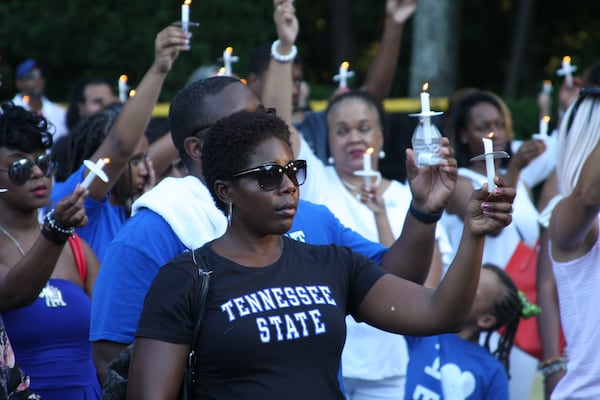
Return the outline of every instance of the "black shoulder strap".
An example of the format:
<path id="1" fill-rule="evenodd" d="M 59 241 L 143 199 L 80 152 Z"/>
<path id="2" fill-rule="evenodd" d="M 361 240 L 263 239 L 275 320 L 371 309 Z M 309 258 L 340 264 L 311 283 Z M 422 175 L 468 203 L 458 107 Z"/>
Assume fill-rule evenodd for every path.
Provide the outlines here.
<path id="1" fill-rule="evenodd" d="M 210 277 L 210 273 L 207 268 L 206 255 L 204 255 L 198 260 L 194 259 L 195 264 L 198 266 L 198 273 L 200 282 L 198 304 L 197 302 L 198 308 L 196 313 L 197 317 L 194 329 L 193 345 L 192 350 L 193 351 L 198 347 L 199 341 L 199 336 L 201 324 L 206 310 L 206 301 L 209 285 Z"/>
<path id="2" fill-rule="evenodd" d="M 192 260 L 198 267 L 198 277 L 199 285 L 196 285 L 198 298 L 196 303 L 197 307 L 194 311 L 192 315 L 196 316 L 196 320 L 194 328 L 192 347 L 188 356 L 183 387 L 183 399 L 193 399 L 194 388 L 196 381 L 196 374 L 197 356 L 196 351 L 198 347 L 200 338 L 200 329 L 205 314 L 206 306 L 206 301 L 210 279 L 210 272 L 207 267 L 206 254 L 200 249 L 199 253 L 204 253 L 200 257 L 196 257 L 196 250 L 192 250 Z"/>

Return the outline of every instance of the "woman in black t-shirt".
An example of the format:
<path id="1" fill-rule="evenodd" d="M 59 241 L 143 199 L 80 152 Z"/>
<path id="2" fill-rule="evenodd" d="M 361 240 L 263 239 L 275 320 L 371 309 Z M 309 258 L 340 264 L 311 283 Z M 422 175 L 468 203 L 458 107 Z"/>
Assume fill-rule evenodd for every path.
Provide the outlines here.
<path id="1" fill-rule="evenodd" d="M 306 178 L 306 163 L 293 157 L 287 125 L 277 117 L 264 113 L 239 112 L 216 123 L 204 139 L 202 165 L 205 182 L 217 204 L 226 214 L 230 223 L 225 234 L 191 253 L 180 255 L 161 269 L 147 295 L 138 328 L 129 375 L 128 399 L 175 399 L 180 389 L 186 359 L 192 342 L 196 293 L 192 283 L 198 272 L 194 262 L 202 259 L 212 273 L 197 353 L 198 359 L 196 399 L 344 399 L 336 380 L 345 336 L 345 316 L 349 314 L 376 327 L 401 334 L 426 335 L 455 331 L 462 326 L 469 312 L 478 284 L 484 236 L 510 224 L 514 191 L 497 178 L 498 188 L 488 195 L 487 189 L 474 191 L 467 213 L 463 238 L 455 260 L 437 289 L 431 290 L 387 273 L 368 259 L 343 247 L 306 245 L 282 236 L 289 230 L 296 211 L 300 186 Z M 424 218 L 425 212 L 411 209 L 413 217 Z M 414 168 L 414 159 L 409 151 L 408 163 Z"/>

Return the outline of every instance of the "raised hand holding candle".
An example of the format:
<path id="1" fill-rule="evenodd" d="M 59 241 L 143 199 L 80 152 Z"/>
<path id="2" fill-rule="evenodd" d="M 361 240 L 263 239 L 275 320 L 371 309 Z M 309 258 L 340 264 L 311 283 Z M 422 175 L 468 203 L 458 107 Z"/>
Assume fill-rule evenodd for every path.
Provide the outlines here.
<path id="1" fill-rule="evenodd" d="M 239 57 L 231 55 L 233 54 L 233 49 L 232 47 L 228 47 L 224 50 L 223 55 L 223 59 L 225 71 L 225 75 L 230 76 L 232 76 L 232 63 L 238 62 L 239 61 Z"/>
<path id="2" fill-rule="evenodd" d="M 89 160 L 84 160 L 84 165 L 89 169 L 89 173 L 81 184 L 81 186 L 85 189 L 89 188 L 90 184 L 97 175 L 103 182 L 108 182 L 108 177 L 102 169 L 104 166 L 110 162 L 110 158 L 100 158 L 95 164 Z"/>
<path id="3" fill-rule="evenodd" d="M 346 61 L 345 61 L 340 64 L 340 65 L 338 74 L 333 77 L 334 81 L 339 81 L 339 88 L 346 88 L 348 87 L 347 82 L 348 78 L 349 78 L 354 76 L 354 72 L 348 70 L 350 64 Z"/>
<path id="4" fill-rule="evenodd" d="M 578 67 L 571 65 L 571 56 L 566 56 L 562 58 L 561 68 L 557 71 L 557 75 L 565 77 L 565 82 L 568 87 L 573 87 L 573 79 L 572 74 Z"/>
<path id="5" fill-rule="evenodd" d="M 491 192 L 495 187 L 494 179 L 495 175 L 495 170 L 493 148 L 493 141 L 492 143 L 493 132 L 490 132 L 486 137 L 482 138 L 484 149 L 486 168 L 486 172 L 488 184 L 488 192 Z"/>
<path id="6" fill-rule="evenodd" d="M 181 7 L 181 25 L 183 30 L 187 33 L 189 30 L 189 21 L 190 23 L 189 17 L 191 0 L 185 0 Z"/>
<path id="7" fill-rule="evenodd" d="M 127 93 L 128 87 L 127 83 L 128 79 L 127 75 L 124 74 L 119 76 L 118 84 L 119 100 L 123 103 L 125 103 L 127 99 Z"/>

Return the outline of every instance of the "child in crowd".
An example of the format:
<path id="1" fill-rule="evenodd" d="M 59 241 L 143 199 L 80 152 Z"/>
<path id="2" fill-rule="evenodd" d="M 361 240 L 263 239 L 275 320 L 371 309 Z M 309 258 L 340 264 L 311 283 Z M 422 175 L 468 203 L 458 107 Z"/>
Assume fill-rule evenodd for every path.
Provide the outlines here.
<path id="1" fill-rule="evenodd" d="M 415 336 L 405 336 L 410 354 L 405 392 L 405 399 L 508 399 L 509 357 L 521 316 L 527 317 L 535 306 L 529 304 L 527 300 L 504 270 L 492 264 L 487 263 L 483 265 L 475 299 L 471 312 L 464 326 L 458 333 L 419 337 Z M 492 352 L 489 347 L 491 333 L 502 328 L 503 333 L 496 349 Z M 483 347 L 478 343 L 483 332 Z"/>

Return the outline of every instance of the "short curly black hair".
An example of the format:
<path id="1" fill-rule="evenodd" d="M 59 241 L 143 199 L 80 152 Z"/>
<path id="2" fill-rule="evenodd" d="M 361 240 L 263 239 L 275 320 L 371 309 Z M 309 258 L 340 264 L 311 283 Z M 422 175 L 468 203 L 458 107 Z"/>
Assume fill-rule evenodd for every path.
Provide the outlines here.
<path id="1" fill-rule="evenodd" d="M 225 211 L 225 205 L 216 195 L 214 186 L 217 180 L 231 181 L 234 174 L 249 167 L 250 155 L 256 147 L 266 140 L 272 138 L 279 138 L 289 145 L 291 150 L 290 132 L 286 123 L 275 115 L 259 112 L 240 111 L 220 120 L 211 127 L 204 140 L 203 148 L 202 167 L 205 183 L 217 205 L 221 210 Z"/>
<path id="2" fill-rule="evenodd" d="M 26 153 L 32 153 L 37 151 L 49 149 L 52 145 L 52 136 L 49 130 L 49 123 L 45 118 L 28 110 L 9 101 L 2 104 L 0 114 L 0 147 L 4 147 L 22 151 Z"/>
<path id="3" fill-rule="evenodd" d="M 59 139 L 51 151 L 58 163 L 58 168 L 56 176 L 56 180 L 59 182 L 65 181 L 68 177 L 80 167 L 85 159 L 89 159 L 98 149 L 106 138 L 113 126 L 122 110 L 123 105 L 119 103 L 113 103 L 102 110 L 96 113 L 83 118 L 75 127 L 67 137 Z"/>

